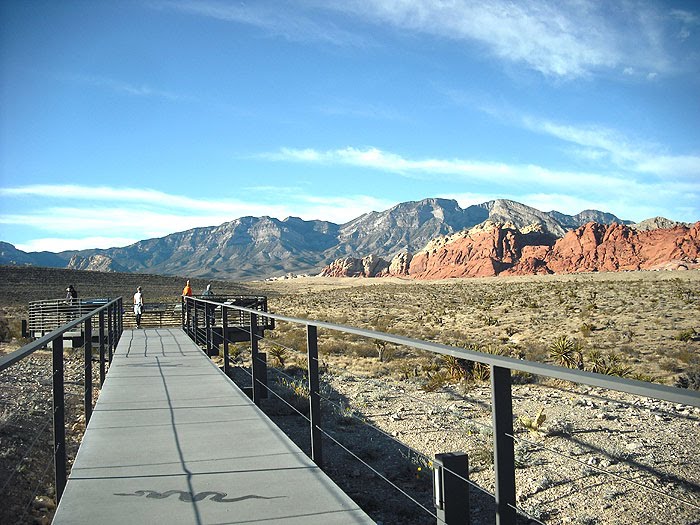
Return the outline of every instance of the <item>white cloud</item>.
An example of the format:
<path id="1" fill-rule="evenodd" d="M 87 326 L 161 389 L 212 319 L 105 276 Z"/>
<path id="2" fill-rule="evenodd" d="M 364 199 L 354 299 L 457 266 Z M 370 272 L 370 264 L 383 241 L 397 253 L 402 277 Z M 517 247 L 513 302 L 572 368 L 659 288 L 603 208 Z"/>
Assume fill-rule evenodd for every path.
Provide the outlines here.
<path id="1" fill-rule="evenodd" d="M 677 180 L 669 175 L 660 180 L 647 177 L 646 171 L 672 173 L 672 165 L 687 174 L 696 164 L 696 157 L 654 157 L 658 164 L 646 166 L 640 163 L 646 158 L 614 134 L 566 127 L 549 126 L 549 130 L 570 141 L 587 146 L 589 150 L 601 151 L 606 155 L 618 155 L 621 162 L 632 163 L 638 172 L 614 170 L 607 166 L 602 172 L 553 170 L 539 165 L 491 163 L 462 159 L 412 159 L 376 148 L 346 148 L 323 151 L 311 149 L 283 149 L 278 153 L 267 155 L 272 160 L 349 166 L 381 171 L 409 178 L 426 181 L 439 185 L 469 184 L 476 190 L 457 199 L 461 205 L 482 202 L 496 198 L 509 198 L 546 211 L 555 209 L 564 213 L 574 214 L 586 209 L 596 209 L 613 213 L 625 219 L 638 220 L 661 214 L 677 220 L 697 220 L 700 178 L 690 176 Z"/>
<path id="2" fill-rule="evenodd" d="M 428 158 L 424 159 L 411 159 L 373 147 L 361 148 L 347 147 L 341 149 L 322 151 L 310 149 L 282 148 L 279 153 L 268 154 L 266 157 L 272 160 L 345 165 L 384 171 L 411 178 L 427 180 L 434 179 L 440 175 L 449 180 L 486 183 L 503 188 L 514 185 L 518 186 L 532 184 L 564 187 L 572 189 L 602 188 L 620 190 L 628 183 L 611 175 L 605 176 L 594 173 L 561 171 L 551 170 L 535 165 L 513 165 L 495 162 L 491 163 L 459 158 L 447 159 Z"/>
<path id="3" fill-rule="evenodd" d="M 160 89 L 154 88 L 146 84 L 136 85 L 119 80 L 100 76 L 88 75 L 70 75 L 62 78 L 70 82 L 89 85 L 95 87 L 101 88 L 118 93 L 136 97 L 159 98 L 174 101 L 190 101 L 195 99 L 193 97 L 179 94 Z"/>
<path id="4" fill-rule="evenodd" d="M 11 199 L 39 199 L 41 205 L 32 208 L 23 206 L 20 211 L 8 212 L 8 205 L 0 215 L 0 225 L 28 228 L 43 234 L 38 239 L 17 241 L 16 245 L 31 249 L 54 250 L 46 246 L 57 247 L 61 250 L 121 246 L 140 240 L 161 236 L 198 227 L 215 226 L 245 216 L 271 216 L 281 219 L 291 216 L 299 217 L 305 220 L 325 220 L 342 224 L 372 210 L 382 210 L 396 203 L 359 194 L 331 198 L 310 194 L 297 188 L 249 188 L 245 193 L 251 197 L 250 201 L 242 202 L 229 199 L 200 199 L 171 194 L 151 189 L 100 187 L 73 185 L 31 185 L 22 187 L 0 188 L 0 194 L 7 204 Z M 64 206 L 67 200 L 77 205 Z"/>
<path id="5" fill-rule="evenodd" d="M 50 237 L 33 239 L 24 243 L 19 243 L 14 246 L 18 249 L 27 252 L 47 251 L 56 253 L 67 250 L 76 250 L 119 247 L 129 245 L 138 241 L 139 239 L 124 237 L 105 237 L 97 236 L 95 237 L 67 238 Z"/>
<path id="6" fill-rule="evenodd" d="M 606 159 L 612 161 L 616 167 L 635 172 L 655 175 L 665 178 L 686 178 L 697 181 L 700 176 L 700 155 L 669 155 L 664 152 L 662 147 L 652 143 L 631 139 L 616 130 L 597 125 L 575 126 L 560 124 L 551 121 L 524 116 L 522 120 L 523 125 L 528 129 L 553 136 L 561 140 L 584 147 L 577 152 L 592 160 Z"/>
<path id="7" fill-rule="evenodd" d="M 296 5 L 285 6 L 281 3 L 268 4 L 260 2 L 240 3 L 222 2 L 210 0 L 163 0 L 149 2 L 155 8 L 172 10 L 182 13 L 206 17 L 228 22 L 254 26 L 272 35 L 281 37 L 293 42 L 318 42 L 340 46 L 350 46 L 365 47 L 370 43 L 369 39 L 341 28 L 329 21 L 316 21 L 310 12 L 305 13 Z"/>
<path id="8" fill-rule="evenodd" d="M 656 11 L 655 7 L 643 2 L 616 3 L 612 10 L 606 4 L 586 1 L 556 1 L 526 0 L 515 2 L 504 0 L 436 2 L 432 0 L 409 0 L 389 2 L 378 0 L 337 0 L 333 2 L 318 2 L 319 5 L 356 15 L 376 24 L 389 25 L 403 30 L 423 33 L 454 41 L 480 45 L 489 50 L 491 55 L 508 62 L 520 63 L 549 77 L 570 79 L 585 76 L 600 70 L 634 68 L 656 71 L 668 70 L 670 61 L 664 46 L 664 19 Z"/>

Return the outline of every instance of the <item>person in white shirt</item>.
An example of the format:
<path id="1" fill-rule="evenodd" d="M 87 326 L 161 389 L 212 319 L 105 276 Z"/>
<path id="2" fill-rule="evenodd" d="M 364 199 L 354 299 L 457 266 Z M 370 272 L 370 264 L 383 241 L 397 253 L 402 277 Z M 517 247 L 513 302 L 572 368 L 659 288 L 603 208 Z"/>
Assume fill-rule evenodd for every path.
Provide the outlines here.
<path id="1" fill-rule="evenodd" d="M 142 288 L 139 286 L 133 298 L 134 308 L 134 312 L 136 319 L 137 328 L 141 328 L 140 323 L 141 325 L 141 319 L 143 308 L 143 299 Z"/>

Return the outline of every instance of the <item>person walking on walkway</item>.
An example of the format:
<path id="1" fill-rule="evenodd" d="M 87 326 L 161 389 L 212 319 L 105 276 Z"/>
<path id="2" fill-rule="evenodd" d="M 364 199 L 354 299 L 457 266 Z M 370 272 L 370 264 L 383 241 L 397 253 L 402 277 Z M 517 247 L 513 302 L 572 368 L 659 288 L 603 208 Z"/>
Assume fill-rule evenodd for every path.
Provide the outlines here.
<path id="1" fill-rule="evenodd" d="M 208 322 L 210 326 L 214 324 L 215 308 L 213 305 L 207 304 L 205 307 L 206 317 Z M 206 288 L 202 293 L 202 298 L 209 301 L 214 301 L 214 296 L 213 298 L 214 293 L 211 288 L 211 282 L 206 287 Z"/>
<path id="2" fill-rule="evenodd" d="M 140 323 L 141 325 L 141 318 L 143 311 L 143 299 L 142 288 L 139 286 L 133 298 L 134 308 L 134 313 L 136 317 L 136 322 L 137 328 L 141 328 Z"/>
<path id="3" fill-rule="evenodd" d="M 190 285 L 190 280 L 188 279 L 184 288 L 182 292 L 183 300 L 185 311 L 185 326 L 189 327 L 191 315 L 190 316 L 191 305 L 187 298 L 188 297 L 192 297 L 193 293 L 192 289 Z"/>

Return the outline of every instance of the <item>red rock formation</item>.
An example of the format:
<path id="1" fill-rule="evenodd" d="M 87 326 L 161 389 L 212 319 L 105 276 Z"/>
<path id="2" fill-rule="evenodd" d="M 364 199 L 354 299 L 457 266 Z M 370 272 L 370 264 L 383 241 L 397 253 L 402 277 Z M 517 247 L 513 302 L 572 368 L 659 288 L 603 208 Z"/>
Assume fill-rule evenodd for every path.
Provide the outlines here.
<path id="1" fill-rule="evenodd" d="M 421 279 L 432 279 L 456 277 L 467 277 L 494 276 L 516 263 L 520 258 L 523 242 L 526 237 L 517 230 L 499 225 L 495 225 L 491 230 L 482 230 L 468 233 L 429 244 L 425 250 L 414 255 L 409 268 L 409 276 Z"/>
<path id="2" fill-rule="evenodd" d="M 551 238 L 536 229 L 523 234 L 514 227 L 493 224 L 475 228 L 467 232 L 436 239 L 411 258 L 408 253 L 400 254 L 389 264 L 375 256 L 368 256 L 361 260 L 351 258 L 339 259 L 323 271 L 322 276 L 363 276 L 406 275 L 419 279 L 433 279 L 506 275 L 521 275 L 651 269 L 679 269 L 700 268 L 700 221 L 691 227 L 680 225 L 667 229 L 640 231 L 618 224 L 605 225 L 590 223 L 569 232 L 553 244 Z"/>
<path id="3" fill-rule="evenodd" d="M 605 226 L 594 223 L 589 223 L 568 233 L 556 243 L 546 260 L 547 266 L 556 273 L 568 273 L 586 271 L 611 271 L 652 269 L 666 265 L 672 261 L 680 261 L 691 267 L 698 264 L 700 255 L 700 221 L 690 228 L 680 225 L 673 228 L 644 231 L 637 231 L 623 225 L 615 224 Z"/>

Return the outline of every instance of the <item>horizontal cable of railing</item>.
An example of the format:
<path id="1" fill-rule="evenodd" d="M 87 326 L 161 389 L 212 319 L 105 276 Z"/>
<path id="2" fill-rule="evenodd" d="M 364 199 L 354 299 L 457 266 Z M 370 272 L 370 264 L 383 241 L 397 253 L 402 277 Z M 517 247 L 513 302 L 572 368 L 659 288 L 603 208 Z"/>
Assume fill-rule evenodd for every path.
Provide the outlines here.
<path id="1" fill-rule="evenodd" d="M 267 367 L 266 362 L 258 357 L 258 343 L 263 337 L 260 327 L 273 320 L 307 326 L 307 341 L 308 375 L 310 412 L 309 418 L 301 414 L 310 424 L 312 431 L 312 459 L 322 465 L 320 446 L 314 433 L 330 436 L 314 420 L 314 399 L 329 401 L 320 395 L 318 384 L 318 372 L 312 372 L 312 368 L 318 368 L 317 341 L 317 328 L 336 331 L 489 365 L 491 369 L 494 454 L 494 468 L 496 475 L 496 491 L 497 515 L 500 523 L 515 523 L 515 510 L 530 517 L 527 511 L 515 505 L 515 487 L 513 449 L 514 441 L 528 441 L 514 436 L 512 428 L 512 400 L 510 375 L 513 370 L 599 388 L 653 398 L 673 403 L 700 407 L 700 394 L 693 391 L 628 379 L 522 360 L 413 339 L 396 335 L 348 326 L 263 312 L 240 305 L 222 305 L 213 301 L 195 299 L 190 302 L 194 315 L 194 321 L 188 328 L 183 320 L 183 329 L 190 330 L 190 336 L 211 351 L 213 342 L 212 329 L 216 319 L 211 314 L 213 309 L 219 308 L 221 312 L 222 332 L 219 341 L 224 343 L 225 353 L 225 369 L 229 366 L 227 353 L 226 312 L 231 309 L 248 314 L 250 321 L 249 329 L 239 327 L 249 338 L 251 346 L 251 360 L 252 396 L 255 403 L 259 404 L 260 395 L 255 392 L 261 388 L 272 390 L 256 375 L 256 368 Z M 696 508 L 695 504 L 680 498 L 672 497 L 678 503 Z M 548 453 L 557 453 L 561 458 L 570 459 L 567 455 L 543 446 Z M 624 476 L 614 475 L 622 482 L 632 481 Z M 634 483 L 638 488 L 649 489 L 645 484 Z M 602 474 L 613 474 L 604 469 L 596 469 Z M 313 386 L 312 376 L 316 376 L 316 387 Z M 462 477 L 453 471 L 455 478 Z M 661 495 L 666 493 L 653 490 Z M 288 349 L 284 345 L 270 341 Z M 471 484 L 465 476 L 464 481 Z"/>
<path id="2" fill-rule="evenodd" d="M 51 377 L 53 410 L 47 424 L 53 421 L 53 462 L 55 470 L 55 495 L 57 504 L 65 487 L 67 475 L 66 436 L 66 397 L 70 395 L 80 396 L 76 393 L 66 392 L 66 385 L 82 386 L 83 407 L 86 425 L 92 413 L 93 389 L 93 348 L 99 348 L 99 367 L 100 385 L 104 382 L 107 356 L 110 362 L 123 329 L 123 316 L 122 297 L 112 300 L 102 300 L 92 303 L 89 311 L 70 310 L 64 323 L 32 342 L 7 355 L 0 357 L 0 372 L 4 371 L 41 349 L 51 347 L 52 356 L 51 360 L 52 372 Z M 74 344 L 78 339 L 82 351 L 84 381 L 66 381 L 64 375 L 65 368 L 64 357 L 64 338 L 70 338 Z M 3 489 L 10 483 L 12 476 L 3 485 Z M 80 337 L 76 339 L 74 334 L 79 329 Z M 88 305 L 86 300 L 82 306 Z M 28 454 L 32 452 L 31 446 Z"/>

